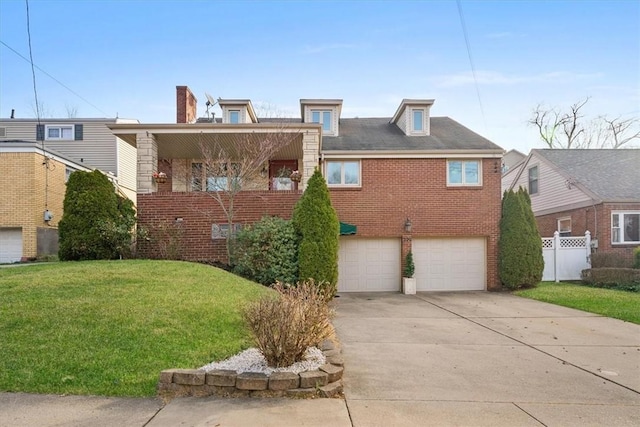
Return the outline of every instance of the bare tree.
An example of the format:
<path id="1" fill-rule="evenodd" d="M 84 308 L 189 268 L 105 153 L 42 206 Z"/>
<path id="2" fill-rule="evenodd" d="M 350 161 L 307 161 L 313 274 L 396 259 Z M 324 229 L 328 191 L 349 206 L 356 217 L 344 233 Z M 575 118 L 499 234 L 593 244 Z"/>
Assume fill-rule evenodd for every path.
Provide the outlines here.
<path id="1" fill-rule="evenodd" d="M 271 128 L 270 131 L 252 132 L 233 134 L 199 134 L 199 141 L 200 150 L 202 154 L 201 175 L 203 182 L 199 183 L 206 194 L 213 198 L 221 208 L 227 221 L 228 229 L 226 237 L 226 249 L 229 263 L 232 262 L 231 240 L 233 236 L 234 218 L 237 212 L 235 204 L 236 197 L 241 191 L 246 190 L 256 189 L 256 183 L 265 183 L 267 178 L 269 161 L 280 151 L 302 136 L 292 129 L 288 131 L 283 128 Z"/>
<path id="2" fill-rule="evenodd" d="M 66 103 L 65 102 L 65 106 L 67 117 L 68 118 L 76 118 L 78 113 L 78 108 L 77 106 Z"/>
<path id="3" fill-rule="evenodd" d="M 534 109 L 528 123 L 537 128 L 540 138 L 550 148 L 620 148 L 635 140 L 640 138 L 640 119 L 636 118 L 623 119 L 621 116 L 611 119 L 605 116 L 600 116 L 594 119 L 586 119 L 582 110 L 590 98 L 588 97 L 571 105 L 568 111 L 561 111 L 556 108 L 548 108 L 540 104 Z"/>

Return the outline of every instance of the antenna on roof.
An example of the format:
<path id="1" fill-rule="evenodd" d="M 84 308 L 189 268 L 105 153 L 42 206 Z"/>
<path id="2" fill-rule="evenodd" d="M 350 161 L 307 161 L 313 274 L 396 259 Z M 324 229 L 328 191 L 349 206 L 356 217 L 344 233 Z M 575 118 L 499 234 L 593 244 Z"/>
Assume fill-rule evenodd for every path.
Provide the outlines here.
<path id="1" fill-rule="evenodd" d="M 207 119 L 211 121 L 212 123 L 215 119 L 215 113 L 211 113 L 211 119 L 210 116 L 210 108 L 214 106 L 218 103 L 209 93 L 205 92 L 205 95 L 207 99 L 206 104 L 206 109 Z"/>

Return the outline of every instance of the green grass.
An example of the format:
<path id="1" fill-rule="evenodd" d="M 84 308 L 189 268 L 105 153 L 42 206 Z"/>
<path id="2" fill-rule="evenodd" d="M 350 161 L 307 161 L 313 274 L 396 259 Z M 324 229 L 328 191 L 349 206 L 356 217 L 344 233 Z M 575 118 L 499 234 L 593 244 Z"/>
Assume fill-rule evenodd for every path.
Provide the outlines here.
<path id="1" fill-rule="evenodd" d="M 581 310 L 634 323 L 640 324 L 640 293 L 590 287 L 567 283 L 542 282 L 535 288 L 517 291 L 514 294 L 524 297 Z"/>
<path id="2" fill-rule="evenodd" d="M 131 260 L 58 263 L 29 267 L 0 268 L 0 391 L 70 394 L 88 394 L 118 396 L 153 396 L 160 371 L 171 368 L 196 368 L 215 360 L 221 360 L 253 345 L 250 333 L 242 318 L 241 309 L 245 303 L 270 291 L 262 286 L 209 266 L 184 262 Z"/>

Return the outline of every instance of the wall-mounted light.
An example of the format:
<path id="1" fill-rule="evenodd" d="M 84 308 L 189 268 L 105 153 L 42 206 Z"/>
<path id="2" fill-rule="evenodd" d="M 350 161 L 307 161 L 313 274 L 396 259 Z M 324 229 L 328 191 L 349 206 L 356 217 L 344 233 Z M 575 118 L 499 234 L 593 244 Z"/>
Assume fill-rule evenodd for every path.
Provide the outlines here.
<path id="1" fill-rule="evenodd" d="M 405 220 L 404 226 L 405 232 L 410 233 L 411 233 L 412 229 L 412 224 L 411 220 L 407 217 L 406 222 Z"/>

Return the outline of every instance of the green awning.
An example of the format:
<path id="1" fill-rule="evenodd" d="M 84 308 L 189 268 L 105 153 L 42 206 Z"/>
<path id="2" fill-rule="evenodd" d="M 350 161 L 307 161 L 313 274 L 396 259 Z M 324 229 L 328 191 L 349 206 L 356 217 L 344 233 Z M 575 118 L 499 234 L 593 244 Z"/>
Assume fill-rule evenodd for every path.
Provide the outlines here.
<path id="1" fill-rule="evenodd" d="M 357 228 L 357 226 L 341 222 L 340 223 L 340 235 L 351 235 L 356 234 Z"/>

